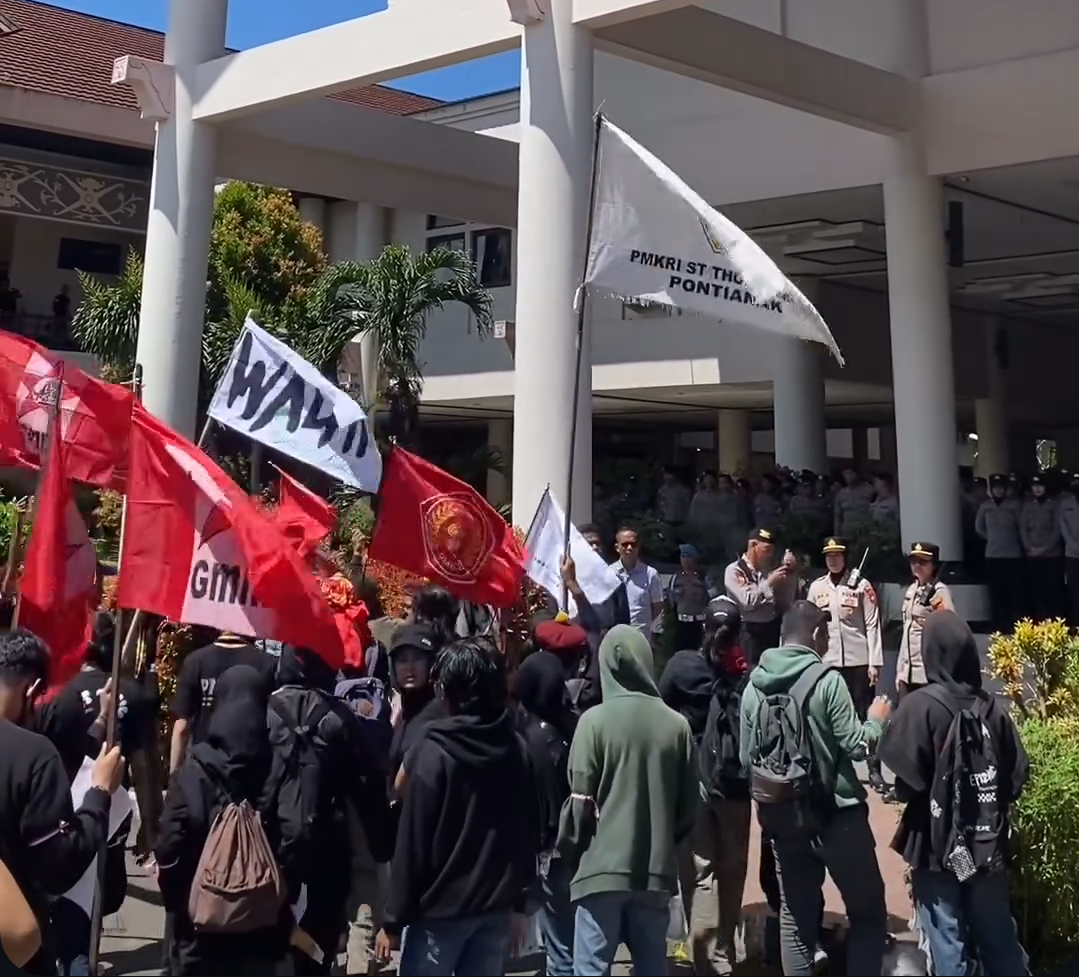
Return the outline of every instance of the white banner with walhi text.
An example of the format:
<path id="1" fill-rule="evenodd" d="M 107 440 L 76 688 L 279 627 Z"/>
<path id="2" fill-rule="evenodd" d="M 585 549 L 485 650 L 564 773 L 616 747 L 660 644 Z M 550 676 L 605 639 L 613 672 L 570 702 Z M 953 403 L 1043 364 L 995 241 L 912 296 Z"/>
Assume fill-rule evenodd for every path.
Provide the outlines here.
<path id="1" fill-rule="evenodd" d="M 207 412 L 212 419 L 269 447 L 320 470 L 338 480 L 372 494 L 378 490 L 382 474 L 382 460 L 364 412 L 358 403 L 289 347 L 248 318 Z"/>
<path id="2" fill-rule="evenodd" d="M 657 157 L 603 117 L 599 121 L 592 231 L 584 283 L 626 301 L 658 305 L 826 345 L 841 365 L 843 358 L 825 321 L 799 289 L 746 233 L 718 212 Z"/>

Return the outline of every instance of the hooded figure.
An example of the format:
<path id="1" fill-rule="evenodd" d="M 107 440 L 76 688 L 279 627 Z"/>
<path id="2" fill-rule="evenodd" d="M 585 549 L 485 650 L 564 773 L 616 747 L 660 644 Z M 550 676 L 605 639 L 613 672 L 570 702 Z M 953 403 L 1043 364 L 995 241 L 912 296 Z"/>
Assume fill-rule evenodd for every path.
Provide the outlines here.
<path id="1" fill-rule="evenodd" d="M 700 799 L 692 733 L 686 719 L 663 704 L 654 677 L 654 659 L 648 640 L 632 625 L 619 625 L 611 629 L 601 643 L 599 657 L 603 701 L 582 715 L 572 742 L 569 763 L 571 798 L 563 811 L 557 849 L 575 868 L 570 893 L 577 906 L 578 937 L 584 924 L 591 937 L 576 940 L 577 950 L 588 953 L 575 959 L 573 974 L 607 973 L 618 944 L 626 939 L 620 928 L 623 914 L 615 914 L 618 932 L 611 928 L 610 916 L 594 903 L 616 897 L 654 923 L 634 934 L 634 968 L 637 973 L 662 973 L 666 967 L 667 900 L 678 888 L 676 846 L 691 835 Z"/>
<path id="2" fill-rule="evenodd" d="M 243 934 L 197 934 L 187 913 L 188 896 L 213 820 L 230 801 L 246 800 L 263 813 L 263 821 L 270 844 L 276 850 L 278 834 L 276 820 L 264 798 L 272 760 L 266 720 L 268 695 L 265 676 L 247 665 L 237 665 L 222 674 L 215 691 L 215 706 L 204 742 L 195 745 L 171 779 L 159 827 L 155 852 L 159 866 L 159 884 L 165 908 L 174 917 L 174 974 L 278 974 L 287 958 L 291 916 L 286 905 L 279 927 Z"/>
<path id="3" fill-rule="evenodd" d="M 937 610 L 928 617 L 924 629 L 922 650 L 928 684 L 902 699 L 881 744 L 881 759 L 896 775 L 896 796 L 907 803 L 892 846 L 912 868 L 912 891 L 919 928 L 926 941 L 935 974 L 972 973 L 976 961 L 989 976 L 1031 973 L 1010 911 L 1007 848 L 1009 807 L 1020 795 L 1028 775 L 1028 761 L 1014 723 L 1001 703 L 982 688 L 980 657 L 973 635 L 965 622 L 950 610 Z M 938 761 L 945 752 L 945 742 L 957 711 L 973 708 L 988 731 L 997 767 L 996 808 L 1004 819 L 995 841 L 1004 857 L 998 871 L 980 871 L 963 881 L 943 864 L 948 852 L 933 850 L 933 785 Z M 958 777 L 965 771 L 953 768 Z"/>
<path id="4" fill-rule="evenodd" d="M 941 870 L 940 854 L 930 851 L 930 792 L 938 759 L 955 713 L 926 688 L 914 691 L 899 703 L 877 751 L 884 765 L 895 773 L 897 798 L 907 804 L 892 846 L 913 867 Z M 1028 763 L 1014 723 L 996 699 L 982 689 L 981 657 L 969 626 L 952 610 L 937 610 L 928 616 L 923 632 L 922 653 L 928 684 L 940 686 L 950 692 L 959 708 L 966 708 L 979 698 L 988 704 L 987 721 L 1001 767 L 999 782 L 1008 790 L 1005 805 L 1018 798 L 1029 774 Z"/>

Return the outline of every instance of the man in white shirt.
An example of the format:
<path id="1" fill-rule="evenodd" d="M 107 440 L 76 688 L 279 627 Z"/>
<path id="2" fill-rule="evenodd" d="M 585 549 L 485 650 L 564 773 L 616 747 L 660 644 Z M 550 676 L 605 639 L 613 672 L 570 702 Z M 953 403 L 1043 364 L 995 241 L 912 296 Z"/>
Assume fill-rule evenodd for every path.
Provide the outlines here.
<path id="1" fill-rule="evenodd" d="M 630 527 L 623 527 L 616 533 L 616 549 L 620 558 L 610 565 L 625 585 L 629 607 L 629 622 L 648 638 L 651 634 L 653 624 L 661 617 L 664 600 L 663 586 L 658 572 L 640 559 L 639 535 Z"/>

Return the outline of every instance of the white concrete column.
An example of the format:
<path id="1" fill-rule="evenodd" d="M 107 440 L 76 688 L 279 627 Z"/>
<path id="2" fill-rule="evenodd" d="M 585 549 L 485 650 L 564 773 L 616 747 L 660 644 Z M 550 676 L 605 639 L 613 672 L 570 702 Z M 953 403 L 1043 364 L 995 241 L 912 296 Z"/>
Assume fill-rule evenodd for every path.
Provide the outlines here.
<path id="1" fill-rule="evenodd" d="M 513 422 L 512 418 L 498 418 L 488 421 L 488 447 L 497 452 L 501 459 L 504 468 L 503 472 L 488 469 L 487 478 L 487 499 L 493 505 L 497 506 L 511 501 L 511 486 Z"/>
<path id="2" fill-rule="evenodd" d="M 749 474 L 751 470 L 752 440 L 751 414 L 748 410 L 720 409 L 717 413 L 717 464 L 719 472 L 725 472 L 735 477 Z"/>
<path id="3" fill-rule="evenodd" d="M 944 236 L 944 198 L 941 180 L 925 175 L 924 149 L 916 137 L 906 136 L 895 139 L 902 173 L 884 182 L 890 320 L 899 492 L 903 501 L 901 527 L 904 546 L 918 539 L 938 543 L 943 560 L 959 560 L 963 557 L 956 452 L 957 435 L 951 323 Z"/>
<path id="4" fill-rule="evenodd" d="M 775 464 L 797 470 L 808 469 L 817 473 L 827 471 L 827 435 L 824 382 L 822 377 L 819 344 L 783 337 L 777 343 L 773 387 Z"/>
<path id="5" fill-rule="evenodd" d="M 392 211 L 364 202 L 339 201 L 331 203 L 326 209 L 326 248 L 331 261 L 350 261 L 369 262 L 375 260 L 389 241 L 393 218 Z M 362 392 L 361 403 L 369 410 L 377 395 L 379 380 L 377 371 L 378 357 L 377 337 L 369 332 L 350 344 L 344 355 L 346 373 L 361 377 Z"/>
<path id="6" fill-rule="evenodd" d="M 163 61 L 176 67 L 175 101 L 170 119 L 158 123 L 145 247 L 145 261 L 137 355 L 144 372 L 144 401 L 150 411 L 184 435 L 195 436 L 208 259 L 217 161 L 215 127 L 192 119 L 194 74 L 199 64 L 224 55 L 228 0 L 170 0 Z"/>
<path id="7" fill-rule="evenodd" d="M 565 506 L 573 414 L 577 318 L 572 302 L 583 273 L 587 211 L 593 137 L 593 47 L 590 32 L 573 24 L 573 0 L 549 0 L 544 19 L 524 26 L 522 49 L 519 172 L 520 187 L 517 232 L 517 261 L 514 443 L 523 449 L 514 452 L 513 505 L 515 522 L 526 526 L 548 484 Z M 592 435 L 591 355 L 587 328 L 583 345 L 571 517 L 577 525 L 592 518 Z"/>
<path id="8" fill-rule="evenodd" d="M 298 209 L 301 219 L 306 222 L 315 225 L 322 232 L 325 246 L 326 226 L 328 203 L 326 199 L 318 196 L 301 196 L 298 201 Z"/>
<path id="9" fill-rule="evenodd" d="M 1007 416 L 1006 407 L 1006 373 L 999 350 L 1003 328 L 998 322 L 992 322 L 986 332 L 986 351 L 987 397 L 977 399 L 975 403 L 975 426 L 978 437 L 976 467 L 976 475 L 987 478 L 994 473 L 1005 473 L 1009 471 Z"/>

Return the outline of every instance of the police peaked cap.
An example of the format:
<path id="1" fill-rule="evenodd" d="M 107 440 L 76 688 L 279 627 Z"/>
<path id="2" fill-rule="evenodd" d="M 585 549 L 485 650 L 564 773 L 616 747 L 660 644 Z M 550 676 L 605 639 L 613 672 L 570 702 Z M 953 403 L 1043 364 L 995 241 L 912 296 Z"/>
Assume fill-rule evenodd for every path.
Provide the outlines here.
<path id="1" fill-rule="evenodd" d="M 849 547 L 848 541 L 845 538 L 832 536 L 827 538 L 822 549 L 822 554 L 829 554 L 836 553 L 847 554 Z"/>
<path id="2" fill-rule="evenodd" d="M 930 560 L 935 563 L 938 563 L 940 559 L 940 550 L 939 545 L 929 542 L 914 542 L 909 552 L 909 557 L 919 557 Z"/>
<path id="3" fill-rule="evenodd" d="M 763 528 L 755 528 L 749 537 L 749 541 L 757 541 L 774 545 L 777 541 L 775 533 L 771 529 Z"/>
<path id="4" fill-rule="evenodd" d="M 1007 475 L 1002 473 L 996 473 L 989 476 L 989 482 L 990 486 L 999 486 L 1008 484 L 1009 479 Z"/>

